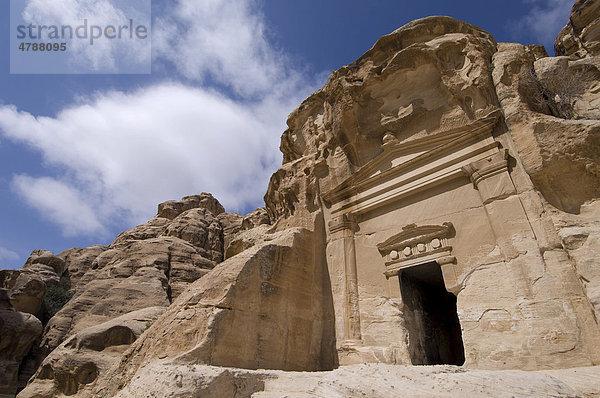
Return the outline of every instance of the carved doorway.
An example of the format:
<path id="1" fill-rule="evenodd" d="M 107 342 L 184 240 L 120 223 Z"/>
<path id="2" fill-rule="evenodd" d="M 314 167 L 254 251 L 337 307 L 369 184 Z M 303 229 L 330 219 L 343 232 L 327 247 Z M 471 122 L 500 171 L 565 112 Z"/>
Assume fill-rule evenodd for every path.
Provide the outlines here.
<path id="1" fill-rule="evenodd" d="M 404 308 L 405 323 L 409 333 L 409 349 L 412 365 L 437 365 L 441 364 L 462 365 L 465 360 L 461 329 L 457 313 L 456 296 L 446 291 L 440 265 L 435 261 L 403 269 L 398 273 L 401 292 Z"/>

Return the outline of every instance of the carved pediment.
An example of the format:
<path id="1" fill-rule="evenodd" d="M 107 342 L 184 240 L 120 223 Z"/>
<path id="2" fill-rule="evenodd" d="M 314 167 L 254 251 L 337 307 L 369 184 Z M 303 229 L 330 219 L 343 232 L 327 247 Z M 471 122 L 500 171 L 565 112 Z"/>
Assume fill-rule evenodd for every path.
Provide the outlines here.
<path id="1" fill-rule="evenodd" d="M 436 261 L 440 263 L 454 262 L 454 258 L 450 256 L 452 248 L 449 244 L 449 239 L 454 237 L 455 231 L 452 223 L 448 222 L 439 225 L 431 225 L 417 226 L 413 224 L 404 227 L 402 231 L 376 246 L 385 260 L 385 264 L 388 269 L 386 276 L 391 276 L 397 274 L 398 270 L 404 268 L 430 261 Z"/>
<path id="2" fill-rule="evenodd" d="M 427 225 L 419 227 L 413 224 L 403 227 L 402 232 L 398 233 L 387 240 L 377 245 L 378 250 L 384 255 L 388 254 L 392 250 L 404 249 L 406 247 L 411 247 L 420 243 L 425 244 L 431 243 L 430 241 L 434 239 L 443 239 L 453 236 L 454 232 L 454 228 L 452 223 L 448 222 L 441 225 Z"/>
<path id="3" fill-rule="evenodd" d="M 461 169 L 469 160 L 491 155 L 497 151 L 498 143 L 493 140 L 491 133 L 498 119 L 498 114 L 493 114 L 465 126 L 407 142 L 399 142 L 388 135 L 383 145 L 383 152 L 338 186 L 323 194 L 325 201 L 334 206 L 333 213 L 346 209 L 353 211 L 358 210 L 357 214 L 373 206 L 371 202 L 377 205 L 400 193 L 405 194 L 411 191 L 415 191 L 442 179 L 463 177 L 464 173 Z"/>

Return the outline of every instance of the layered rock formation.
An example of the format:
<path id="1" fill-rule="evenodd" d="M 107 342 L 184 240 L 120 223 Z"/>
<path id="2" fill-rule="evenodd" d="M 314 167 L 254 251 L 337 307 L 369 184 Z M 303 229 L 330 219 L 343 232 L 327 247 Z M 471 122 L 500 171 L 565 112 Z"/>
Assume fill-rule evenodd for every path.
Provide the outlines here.
<path id="1" fill-rule="evenodd" d="M 555 51 L 557 56 L 572 55 L 579 57 L 592 56 L 596 56 L 600 54 L 600 4 L 594 0 L 576 0 L 571 12 L 567 25 L 561 30 L 555 43 Z"/>
<path id="2" fill-rule="evenodd" d="M 218 213 L 223 212 L 222 206 L 209 194 L 203 194 L 161 204 L 156 216 L 147 223 L 122 233 L 108 247 L 92 247 L 84 250 L 74 249 L 60 254 L 69 260 L 69 274 L 76 274 L 73 298 L 51 319 L 46 327 L 41 345 L 46 354 L 60 345 L 68 335 L 132 311 L 148 307 L 161 306 L 166 307 L 192 282 L 204 275 L 223 257 L 222 238 L 222 227 L 212 210 Z M 87 271 L 79 277 L 83 270 Z"/>
<path id="3" fill-rule="evenodd" d="M 154 219 L 118 236 L 111 245 L 69 250 L 58 255 L 36 250 L 21 271 L 0 275 L 11 304 L 8 315 L 30 313 L 46 324 L 41 340 L 26 354 L 42 327 L 30 325 L 33 332 L 6 361 L 35 374 L 19 397 L 74 395 L 80 397 L 209 395 L 214 396 L 395 396 L 399 392 L 428 396 L 450 393 L 474 396 L 593 396 L 600 391 L 587 378 L 597 378 L 600 361 L 600 278 L 597 255 L 600 250 L 600 63 L 595 46 L 599 12 L 596 1 L 576 1 L 570 21 L 556 41 L 557 57 L 549 57 L 541 47 L 496 42 L 488 32 L 448 17 L 430 17 L 413 22 L 384 37 L 355 62 L 334 72 L 325 86 L 302 103 L 290 116 L 281 140 L 284 164 L 272 177 L 265 198 L 266 207 L 245 216 L 227 212 L 210 194 L 203 194 L 161 204 Z M 55 292 L 58 285 L 74 294 L 54 316 L 46 307 L 47 290 Z M 17 373 L 13 367 L 10 386 L 14 387 Z M 399 365 L 433 365 L 418 369 Z M 307 375 L 288 371 L 314 371 Z"/>
<path id="4" fill-rule="evenodd" d="M 336 365 L 331 292 L 326 284 L 324 254 L 314 234 L 305 229 L 294 228 L 267 236 L 265 241 L 218 265 L 214 270 L 195 283 L 173 303 L 165 315 L 140 338 L 125 355 L 120 365 L 110 371 L 106 380 L 100 380 L 93 396 L 115 396 L 119 387 L 127 383 L 144 365 L 158 360 L 179 365 L 208 364 L 212 365 L 292 370 L 317 370 L 332 369 Z"/>
<path id="5" fill-rule="evenodd" d="M 119 361 L 124 351 L 165 311 L 165 307 L 149 307 L 140 310 L 134 311 L 100 324 L 86 328 L 68 338 L 49 355 L 42 363 L 35 375 L 35 381 L 27 386 L 18 396 L 22 397 L 49 398 L 64 395 L 86 395 L 93 385 L 97 377 Z"/>
<path id="6" fill-rule="evenodd" d="M 18 374 L 21 363 L 29 351 L 31 346 L 42 331 L 42 324 L 36 317 L 30 314 L 16 311 L 12 307 L 6 294 L 6 290 L 0 290 L 0 397 L 6 397 L 13 396 L 17 387 L 18 381 Z"/>
<path id="7" fill-rule="evenodd" d="M 14 353 L 7 354 L 7 367 L 12 369 L 3 385 L 7 394 L 17 389 L 17 372 L 20 372 L 21 386 L 37 371 L 34 382 L 23 394 L 34 396 L 47 396 L 83 394 L 97 377 L 119 359 L 123 351 L 192 283 L 204 275 L 223 259 L 225 252 L 224 243 L 230 241 L 233 233 L 257 224 L 270 222 L 263 215 L 266 211 L 258 209 L 247 221 L 241 214 L 225 213 L 221 205 L 211 194 L 202 194 L 160 204 L 156 216 L 146 223 L 120 234 L 111 245 L 70 249 L 57 255 L 41 250 L 35 250 L 20 271 L 3 271 L 0 275 L 7 308 L 2 314 L 3 325 L 11 328 L 3 333 L 3 343 L 15 343 Z M 91 334 L 95 342 L 110 339 L 101 348 L 73 343 Z M 10 337 L 11 333 L 23 335 L 20 339 Z M 29 331 L 25 334 L 23 325 L 29 325 Z M 42 335 L 42 322 L 45 326 Z"/>

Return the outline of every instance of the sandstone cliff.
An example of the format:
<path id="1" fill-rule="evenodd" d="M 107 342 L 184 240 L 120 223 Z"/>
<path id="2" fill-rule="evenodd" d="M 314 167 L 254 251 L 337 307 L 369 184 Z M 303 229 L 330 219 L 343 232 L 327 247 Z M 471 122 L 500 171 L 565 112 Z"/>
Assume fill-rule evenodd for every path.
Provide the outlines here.
<path id="1" fill-rule="evenodd" d="M 383 37 L 355 62 L 332 73 L 327 84 L 293 111 L 281 139 L 283 166 L 272 176 L 265 198 L 266 207 L 245 216 L 227 212 L 209 193 L 161 204 L 153 220 L 119 235 L 111 245 L 69 250 L 59 254 L 35 250 L 21 271 L 2 271 L 2 344 L 13 343 L 0 359 L 6 373 L 0 393 L 9 394 L 33 375 L 19 397 L 206 396 L 272 397 L 285 395 L 339 397 L 459 394 L 473 396 L 598 396 L 600 353 L 600 165 L 600 59 L 598 53 L 599 3 L 577 0 L 569 22 L 556 40 L 557 57 L 548 57 L 542 47 L 496 42 L 488 32 L 445 16 L 417 20 Z M 56 313 L 50 308 L 49 293 L 61 299 Z"/>
<path id="2" fill-rule="evenodd" d="M 226 213 L 220 203 L 208 193 L 159 204 L 156 217 L 146 223 L 120 234 L 111 245 L 71 249 L 57 255 L 41 250 L 35 250 L 20 271 L 1 271 L 3 293 L 6 297 L 6 308 L 2 314 L 3 325 L 7 330 L 2 333 L 2 344 L 12 344 L 16 347 L 6 355 L 7 380 L 3 383 L 5 393 L 14 392 L 18 384 L 23 385 L 37 369 L 35 383 L 23 393 L 38 397 L 80 393 L 102 372 L 119 359 L 122 351 L 138 337 L 190 284 L 201 277 L 223 260 L 225 247 L 235 233 L 251 227 L 269 223 L 268 217 L 255 216 L 262 213 L 260 209 L 246 218 L 234 213 Z M 86 343 L 73 343 L 93 335 L 93 348 Z M 20 337 L 9 337 L 14 333 Z"/>
<path id="3" fill-rule="evenodd" d="M 600 54 L 600 4 L 594 0 L 577 0 L 574 5 L 567 25 L 561 30 L 555 43 L 555 51 L 557 56 L 570 55 L 574 55 L 578 57 L 591 56 L 596 56 Z"/>

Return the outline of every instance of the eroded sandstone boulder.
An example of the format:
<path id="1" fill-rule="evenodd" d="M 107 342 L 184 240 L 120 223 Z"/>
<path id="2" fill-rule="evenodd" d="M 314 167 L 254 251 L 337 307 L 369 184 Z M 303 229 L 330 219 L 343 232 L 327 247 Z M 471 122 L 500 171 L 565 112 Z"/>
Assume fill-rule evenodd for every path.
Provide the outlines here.
<path id="1" fill-rule="evenodd" d="M 9 292 L 10 301 L 15 310 L 31 314 L 35 316 L 40 316 L 40 312 L 42 308 L 43 301 L 46 290 L 46 285 L 43 280 L 33 273 L 23 272 L 18 277 L 15 283 Z"/>
<path id="2" fill-rule="evenodd" d="M 65 260 L 65 272 L 63 276 L 68 279 L 70 287 L 77 290 L 80 279 L 90 270 L 95 259 L 108 248 L 100 245 L 96 245 L 86 248 L 75 248 L 67 250 L 57 255 Z"/>
<path id="3" fill-rule="evenodd" d="M 69 288 L 73 297 L 49 321 L 40 342 L 29 359 L 27 368 L 35 370 L 44 358 L 73 334 L 120 316 L 131 311 L 155 306 L 166 307 L 190 284 L 204 275 L 223 259 L 224 252 L 223 245 L 225 232 L 231 239 L 241 228 L 243 216 L 223 212 L 223 208 L 211 194 L 187 196 L 180 201 L 171 201 L 160 204 L 157 216 L 145 223 L 121 234 L 108 247 L 98 246 L 71 249 L 52 257 L 50 252 L 36 252 L 29 263 L 52 262 L 48 260 L 37 261 L 38 258 L 52 258 L 59 271 L 62 267 L 63 273 L 55 276 Z M 261 216 L 251 218 L 260 223 Z"/>
<path id="4" fill-rule="evenodd" d="M 32 345 L 42 332 L 42 324 L 36 317 L 30 314 L 16 311 L 12 308 L 8 308 L 8 301 L 6 295 L 0 299 L 3 304 L 0 308 L 0 396 L 12 397 L 17 392 L 18 384 L 18 375 L 20 366 L 23 360 L 28 353 Z"/>
<path id="5" fill-rule="evenodd" d="M 185 211 L 172 220 L 162 233 L 163 236 L 172 236 L 177 237 L 197 247 L 201 255 L 205 258 L 218 263 L 223 260 L 223 227 L 216 217 L 209 210 L 202 208 L 196 208 Z"/>
<path id="6" fill-rule="evenodd" d="M 46 316 L 44 304 L 44 299 L 47 289 L 60 285 L 60 279 L 65 270 L 65 261 L 60 257 L 55 255 L 51 252 L 43 250 L 34 250 L 23 267 L 13 279 L 10 284 L 9 296 L 13 307 L 18 311 L 29 313 L 36 316 L 41 319 Z"/>
<path id="7" fill-rule="evenodd" d="M 236 213 L 220 213 L 217 217 L 223 228 L 223 247 L 226 251 L 231 241 L 242 229 L 242 223 L 244 216 L 240 214 Z"/>
<path id="8" fill-rule="evenodd" d="M 14 285 L 15 284 L 17 279 L 21 272 L 18 270 L 0 270 L 0 289 L 10 290 Z"/>
<path id="9" fill-rule="evenodd" d="M 17 311 L 28 313 L 33 315 L 43 320 L 47 319 L 48 315 L 44 300 L 46 295 L 47 290 L 59 286 L 61 279 L 60 279 L 65 270 L 65 263 L 63 259 L 48 251 L 40 250 L 34 250 L 21 270 L 9 271 L 2 271 L 0 274 L 2 288 L 6 289 L 12 307 Z"/>
<path id="10" fill-rule="evenodd" d="M 225 212 L 225 210 L 221 204 L 209 193 L 201 193 L 203 194 L 187 196 L 178 201 L 169 201 L 159 204 L 157 216 L 172 220 L 185 211 L 196 208 L 202 208 L 208 210 L 215 216 Z"/>
<path id="11" fill-rule="evenodd" d="M 194 246 L 178 238 L 168 237 L 161 237 L 131 242 L 118 249 L 105 251 L 97 258 L 86 276 L 91 279 L 84 286 L 48 323 L 42 342 L 44 348 L 48 353 L 56 347 L 70 334 L 137 309 L 158 306 L 168 306 L 175 297 L 191 282 L 201 277 L 214 266 L 213 262 L 203 257 Z"/>
<path id="12" fill-rule="evenodd" d="M 324 265 L 319 255 L 320 248 L 311 231 L 295 228 L 272 235 L 269 240 L 223 262 L 204 277 L 190 286 L 167 311 L 132 347 L 118 368 L 113 369 L 105 381 L 100 382 L 95 396 L 112 396 L 147 364 L 157 360 L 165 360 L 179 364 L 207 364 L 250 368 L 301 369 L 307 370 L 330 369 L 334 366 L 333 330 L 331 309 L 328 305 Z"/>
<path id="13" fill-rule="evenodd" d="M 242 221 L 242 229 L 247 230 L 257 227 L 261 225 L 270 225 L 271 221 L 267 211 L 264 207 L 262 207 L 257 209 L 251 213 L 245 216 Z"/>
<path id="14" fill-rule="evenodd" d="M 55 278 L 55 275 L 61 276 L 65 268 L 65 260 L 55 255 L 52 252 L 44 250 L 34 250 L 23 267 L 23 270 L 27 270 L 47 277 L 51 279 Z M 36 266 L 44 266 L 48 268 L 36 268 Z"/>
<path id="15" fill-rule="evenodd" d="M 114 246 L 131 241 L 156 238 L 162 234 L 164 230 L 169 224 L 171 220 L 163 217 L 156 216 L 144 224 L 135 227 L 118 235 L 111 245 Z"/>
<path id="16" fill-rule="evenodd" d="M 165 311 L 165 307 L 150 307 L 128 313 L 101 324 L 84 329 L 70 337 L 57 348 L 44 360 L 31 383 L 20 393 L 19 397 L 41 398 L 45 397 L 49 398 L 62 395 L 84 397 L 93 397 L 91 391 L 97 378 L 118 362 L 123 352 Z"/>
<path id="17" fill-rule="evenodd" d="M 257 227 L 249 230 L 241 230 L 230 243 L 227 248 L 225 254 L 226 259 L 230 258 L 252 247 L 258 243 L 264 241 L 265 237 L 269 236 L 268 234 L 271 229 L 270 225 L 261 225 Z"/>

